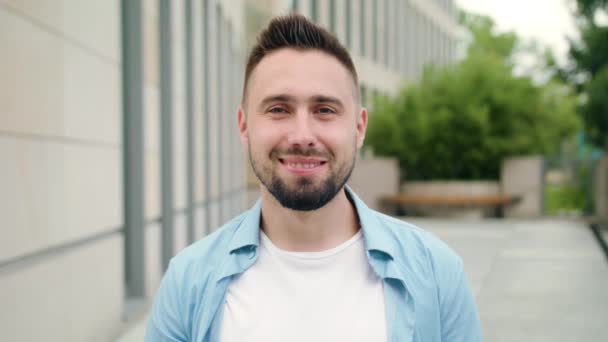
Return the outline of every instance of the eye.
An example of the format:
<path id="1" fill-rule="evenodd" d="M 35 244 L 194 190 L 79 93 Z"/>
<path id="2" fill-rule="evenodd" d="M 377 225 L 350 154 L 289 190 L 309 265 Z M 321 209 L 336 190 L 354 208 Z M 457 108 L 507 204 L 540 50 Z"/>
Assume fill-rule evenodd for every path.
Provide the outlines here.
<path id="1" fill-rule="evenodd" d="M 271 108 L 267 111 L 270 113 L 276 114 L 280 114 L 287 113 L 287 110 L 285 108 L 278 106 L 276 106 Z"/>
<path id="2" fill-rule="evenodd" d="M 316 111 L 320 114 L 326 115 L 329 114 L 335 114 L 336 112 L 333 108 L 325 106 L 321 107 L 319 107 Z"/>

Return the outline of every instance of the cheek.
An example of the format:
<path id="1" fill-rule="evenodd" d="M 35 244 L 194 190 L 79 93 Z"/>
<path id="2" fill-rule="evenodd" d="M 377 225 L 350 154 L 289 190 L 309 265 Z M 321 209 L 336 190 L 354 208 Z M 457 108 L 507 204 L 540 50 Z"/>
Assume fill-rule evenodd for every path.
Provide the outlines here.
<path id="1" fill-rule="evenodd" d="M 324 139 L 321 140 L 322 145 L 326 148 L 332 151 L 334 155 L 338 158 L 343 158 L 343 156 L 349 156 L 353 154 L 353 150 L 356 145 L 356 135 L 350 131 L 346 131 L 344 128 L 327 133 Z"/>
<path id="2" fill-rule="evenodd" d="M 254 127 L 249 132 L 249 139 L 250 149 L 257 151 L 269 150 L 271 149 L 280 142 L 280 131 L 276 129 L 269 128 L 268 126 L 262 127 L 264 126 Z"/>

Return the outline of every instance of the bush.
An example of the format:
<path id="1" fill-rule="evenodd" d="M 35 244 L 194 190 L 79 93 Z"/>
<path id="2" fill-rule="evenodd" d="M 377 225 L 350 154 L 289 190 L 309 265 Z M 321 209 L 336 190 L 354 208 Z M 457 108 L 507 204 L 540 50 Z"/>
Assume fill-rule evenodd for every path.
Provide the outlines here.
<path id="1" fill-rule="evenodd" d="M 575 132 L 579 124 L 575 111 L 575 102 L 568 87 L 554 81 L 537 86 L 530 77 L 515 77 L 510 60 L 516 41 L 512 34 L 499 35 L 492 41 L 492 22 L 486 18 L 473 16 L 465 20 L 479 42 L 474 42 L 470 48 L 467 58 L 456 64 L 442 69 L 427 67 L 419 83 L 403 88 L 397 98 L 377 98 L 370 116 L 366 142 L 376 154 L 395 157 L 399 160 L 402 176 L 416 180 L 439 179 L 498 179 L 501 162 L 506 157 L 518 155 L 552 153 L 559 145 L 559 141 Z"/>

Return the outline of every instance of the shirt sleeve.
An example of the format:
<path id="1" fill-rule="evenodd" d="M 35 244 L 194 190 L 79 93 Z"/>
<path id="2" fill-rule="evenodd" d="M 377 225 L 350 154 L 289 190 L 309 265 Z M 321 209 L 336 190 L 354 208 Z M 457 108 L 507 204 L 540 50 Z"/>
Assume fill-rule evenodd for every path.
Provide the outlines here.
<path id="1" fill-rule="evenodd" d="M 158 291 L 155 300 L 152 311 L 148 319 L 147 327 L 144 341 L 147 342 L 182 342 L 189 341 L 188 330 L 185 325 L 184 312 L 182 309 L 182 304 L 179 293 L 178 279 L 174 265 L 170 264 L 167 271 L 163 277 Z"/>
<path id="2" fill-rule="evenodd" d="M 442 293 L 440 297 L 441 333 L 441 341 L 458 342 L 479 342 L 483 341 L 481 332 L 480 323 L 475 301 L 471 290 L 461 261 L 458 259 L 458 266 L 451 270 L 445 279 L 442 285 Z"/>

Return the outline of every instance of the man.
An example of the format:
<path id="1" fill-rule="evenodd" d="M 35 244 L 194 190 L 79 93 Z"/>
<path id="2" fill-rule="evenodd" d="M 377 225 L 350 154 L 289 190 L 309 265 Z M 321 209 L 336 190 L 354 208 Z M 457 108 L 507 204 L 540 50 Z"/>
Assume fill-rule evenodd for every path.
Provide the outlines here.
<path id="1" fill-rule="evenodd" d="M 161 284 L 148 325 L 146 341 L 422 341 L 472 342 L 481 341 L 479 319 L 460 259 L 450 249 L 429 233 L 371 210 L 345 184 L 353 169 L 357 152 L 363 144 L 367 122 L 367 111 L 361 107 L 357 73 L 347 50 L 328 32 L 298 14 L 273 19 L 251 52 L 246 69 L 242 103 L 237 116 L 242 144 L 247 151 L 254 171 L 261 182 L 261 198 L 252 209 L 229 222 L 217 231 L 179 253 L 171 262 Z"/>

